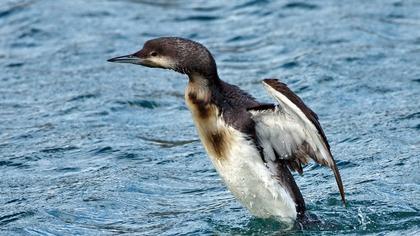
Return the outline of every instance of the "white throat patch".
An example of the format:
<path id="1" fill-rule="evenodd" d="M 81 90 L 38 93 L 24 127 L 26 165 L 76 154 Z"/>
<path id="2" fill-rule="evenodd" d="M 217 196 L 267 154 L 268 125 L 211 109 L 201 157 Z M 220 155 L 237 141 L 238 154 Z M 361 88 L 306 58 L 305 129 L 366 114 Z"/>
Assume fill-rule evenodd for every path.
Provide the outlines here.
<path id="1" fill-rule="evenodd" d="M 155 65 L 155 66 L 174 70 L 176 66 L 176 64 L 171 58 L 164 56 L 158 56 L 154 57 L 147 58 L 147 59 L 150 63 Z"/>

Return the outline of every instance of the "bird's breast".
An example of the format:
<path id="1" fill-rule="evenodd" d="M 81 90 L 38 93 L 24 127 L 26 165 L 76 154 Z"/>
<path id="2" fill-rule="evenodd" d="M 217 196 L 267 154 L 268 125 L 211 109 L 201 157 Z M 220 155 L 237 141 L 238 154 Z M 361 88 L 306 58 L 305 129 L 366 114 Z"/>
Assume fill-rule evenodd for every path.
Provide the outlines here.
<path id="1" fill-rule="evenodd" d="M 185 99 L 188 107 L 192 114 L 193 119 L 199 134 L 201 140 L 205 148 L 209 155 L 215 158 L 220 161 L 226 159 L 231 148 L 232 140 L 232 132 L 230 132 L 229 128 L 223 121 L 218 108 L 216 105 L 210 102 L 207 99 L 198 97 L 196 94 L 191 92 L 192 93 L 186 93 Z"/>

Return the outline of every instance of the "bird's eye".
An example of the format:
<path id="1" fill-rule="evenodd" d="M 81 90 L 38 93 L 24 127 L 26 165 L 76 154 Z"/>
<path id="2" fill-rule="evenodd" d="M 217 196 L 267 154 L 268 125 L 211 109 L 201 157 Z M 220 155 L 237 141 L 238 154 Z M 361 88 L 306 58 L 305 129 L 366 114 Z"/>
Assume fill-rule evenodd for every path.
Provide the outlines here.
<path id="1" fill-rule="evenodd" d="M 154 57 L 158 55 L 157 52 L 154 51 L 153 53 L 152 51 L 150 55 Z"/>

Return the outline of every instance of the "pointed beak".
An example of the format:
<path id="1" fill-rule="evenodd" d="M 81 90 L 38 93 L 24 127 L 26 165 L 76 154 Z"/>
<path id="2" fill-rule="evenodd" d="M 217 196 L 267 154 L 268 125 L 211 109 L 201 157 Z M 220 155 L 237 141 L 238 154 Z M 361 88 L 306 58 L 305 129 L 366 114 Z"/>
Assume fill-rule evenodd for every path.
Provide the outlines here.
<path id="1" fill-rule="evenodd" d="M 112 58 L 107 60 L 108 62 L 125 63 L 138 64 L 142 65 L 144 60 L 138 57 L 134 55 L 136 54 L 131 54 L 129 55 L 121 56 Z"/>

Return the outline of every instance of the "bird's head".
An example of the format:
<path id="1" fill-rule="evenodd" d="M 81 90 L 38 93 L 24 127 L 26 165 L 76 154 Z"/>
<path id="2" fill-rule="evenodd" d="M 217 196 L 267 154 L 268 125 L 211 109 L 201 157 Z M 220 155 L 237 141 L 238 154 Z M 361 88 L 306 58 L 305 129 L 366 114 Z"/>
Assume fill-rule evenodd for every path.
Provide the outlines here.
<path id="1" fill-rule="evenodd" d="M 112 58 L 107 61 L 112 62 L 137 64 L 148 67 L 157 68 L 170 69 L 191 76 L 195 74 L 201 75 L 207 77 L 217 77 L 217 73 L 216 64 L 210 52 L 201 44 L 191 40 L 175 37 L 162 37 L 147 41 L 141 50 L 135 53 L 129 55 Z"/>

